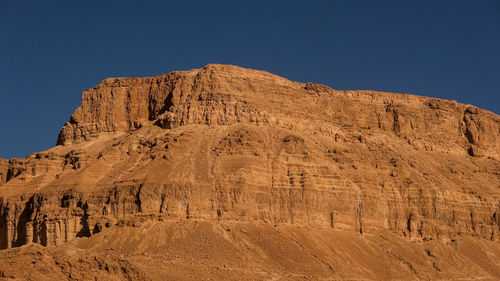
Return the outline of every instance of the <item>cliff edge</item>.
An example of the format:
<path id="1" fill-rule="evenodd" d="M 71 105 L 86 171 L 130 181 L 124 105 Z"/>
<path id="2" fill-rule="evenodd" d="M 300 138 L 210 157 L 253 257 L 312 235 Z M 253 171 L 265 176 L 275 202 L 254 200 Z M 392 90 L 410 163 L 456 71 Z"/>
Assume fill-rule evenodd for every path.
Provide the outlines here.
<path id="1" fill-rule="evenodd" d="M 194 221 L 210 228 L 228 225 L 250 235 L 266 235 L 296 240 L 271 253 L 261 254 L 269 258 L 298 245 L 321 260 L 321 268 L 327 268 L 323 275 L 350 278 L 379 276 L 373 279 L 417 278 L 500 278 L 500 268 L 494 257 L 500 257 L 500 117 L 494 113 L 453 101 L 412 95 L 369 91 L 341 91 L 319 84 L 294 82 L 267 72 L 215 64 L 202 68 L 143 78 L 109 78 L 83 93 L 81 104 L 61 130 L 54 148 L 19 159 L 0 160 L 0 248 L 5 249 L 27 245 L 34 249 L 34 244 L 46 246 L 68 244 L 63 247 L 94 247 L 76 238 L 86 237 L 100 246 L 106 234 L 118 240 L 125 227 L 130 235 L 138 228 L 151 232 L 159 222 L 167 224 L 182 222 L 187 232 L 197 233 Z M 336 251 L 331 237 L 354 244 L 338 252 L 341 257 L 361 246 L 360 255 L 383 260 L 387 266 L 396 263 L 402 266 L 398 271 L 383 271 L 384 265 L 375 264 L 348 272 L 342 258 L 329 257 Z M 463 240 L 462 247 L 490 249 L 491 253 L 482 262 L 470 257 L 456 243 Z M 261 264 L 264 272 L 287 272 L 298 266 L 288 264 L 271 270 Z M 135 267 L 134 279 L 155 278 Z M 387 245 L 399 245 L 399 254 L 387 250 Z M 310 243 L 326 238 L 320 249 Z M 235 245 L 244 240 L 233 237 L 229 245 Z M 53 260 L 66 254 L 51 252 Z M 120 262 L 112 258 L 109 262 L 119 267 Z M 168 226 L 169 231 L 180 231 L 177 227 Z"/>

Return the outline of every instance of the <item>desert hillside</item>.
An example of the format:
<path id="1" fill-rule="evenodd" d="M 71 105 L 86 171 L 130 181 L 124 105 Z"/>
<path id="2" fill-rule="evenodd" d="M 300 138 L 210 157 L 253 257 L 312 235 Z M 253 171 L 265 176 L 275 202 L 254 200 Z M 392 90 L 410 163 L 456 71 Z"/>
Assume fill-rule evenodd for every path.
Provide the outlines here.
<path id="1" fill-rule="evenodd" d="M 214 64 L 202 68 L 143 78 L 108 78 L 82 94 L 82 103 L 61 130 L 54 148 L 22 158 L 0 159 L 0 250 L 0 278 L 23 280 L 449 280 L 500 280 L 500 115 L 454 101 L 412 95 L 369 91 L 341 91 L 319 84 L 294 82 L 267 72 Z"/>

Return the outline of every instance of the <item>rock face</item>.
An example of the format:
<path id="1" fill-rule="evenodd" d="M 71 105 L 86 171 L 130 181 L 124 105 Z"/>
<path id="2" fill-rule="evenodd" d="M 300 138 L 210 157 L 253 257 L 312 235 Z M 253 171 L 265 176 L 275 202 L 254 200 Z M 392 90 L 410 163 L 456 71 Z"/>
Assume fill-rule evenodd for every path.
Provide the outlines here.
<path id="1" fill-rule="evenodd" d="M 9 169 L 9 164 L 8 160 L 2 159 L 0 157 L 0 183 L 3 183 L 7 181 L 7 173 Z"/>
<path id="2" fill-rule="evenodd" d="M 274 227 L 311 228 L 354 235 L 362 240 L 383 233 L 411 248 L 411 243 L 421 243 L 423 250 L 430 242 L 445 245 L 461 239 L 486 242 L 500 258 L 500 117 L 490 112 L 452 101 L 402 94 L 367 91 L 339 91 L 320 84 L 293 82 L 266 72 L 225 65 L 208 65 L 204 68 L 145 78 L 109 78 L 83 93 L 82 103 L 61 130 L 56 147 L 21 159 L 0 160 L 0 248 L 5 249 L 29 244 L 60 245 L 80 237 L 99 237 L 100 232 L 113 232 L 116 228 L 149 224 L 156 221 L 201 221 L 211 224 L 262 224 Z M 424 265 L 420 271 L 400 257 L 398 262 L 409 268 L 409 276 L 459 277 L 441 271 L 433 262 L 429 264 L 434 273 L 430 274 Z M 498 263 L 484 273 L 486 277 L 500 278 Z M 443 251 L 443 260 L 452 255 L 459 256 L 458 250 Z M 396 278 L 393 274 L 385 272 L 381 279 Z M 425 256 L 434 261 L 439 258 L 429 252 Z M 448 265 L 451 272 L 460 265 Z M 371 276 L 360 272 L 357 277 Z"/>

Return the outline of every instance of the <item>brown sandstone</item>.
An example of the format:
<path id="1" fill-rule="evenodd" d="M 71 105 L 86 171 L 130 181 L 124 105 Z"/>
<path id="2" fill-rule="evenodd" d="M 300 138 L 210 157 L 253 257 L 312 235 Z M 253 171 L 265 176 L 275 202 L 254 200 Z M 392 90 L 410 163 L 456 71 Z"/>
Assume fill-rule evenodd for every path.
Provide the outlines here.
<path id="1" fill-rule="evenodd" d="M 203 68 L 144 78 L 109 78 L 83 93 L 81 105 L 62 128 L 55 147 L 20 159 L 0 160 L 0 248 L 5 249 L 0 259 L 0 277 L 27 279 L 86 279 L 87 275 L 104 280 L 229 280 L 362 279 L 384 280 L 437 279 L 500 279 L 500 117 L 493 113 L 454 101 L 403 94 L 368 91 L 339 91 L 320 84 L 294 82 L 266 72 L 225 65 L 208 65 Z M 18 271 L 28 263 L 34 269 Z"/>

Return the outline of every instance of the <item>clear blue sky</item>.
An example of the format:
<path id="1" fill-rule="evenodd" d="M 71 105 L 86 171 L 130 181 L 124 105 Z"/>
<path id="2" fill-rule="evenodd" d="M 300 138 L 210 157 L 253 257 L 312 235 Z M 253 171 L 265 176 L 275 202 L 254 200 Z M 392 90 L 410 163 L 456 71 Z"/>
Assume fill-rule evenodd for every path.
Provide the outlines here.
<path id="1" fill-rule="evenodd" d="M 0 0 L 0 158 L 19 157 L 54 146 L 60 129 L 80 103 L 81 92 L 108 77 L 125 76 L 148 76 L 201 67 L 209 63 L 221 63 L 266 70 L 295 81 L 323 83 L 337 89 L 367 89 L 408 93 L 452 99 L 500 113 L 500 1 L 496 0 L 370 1 L 353 0 L 339 1 L 104 1 L 44 1 Z"/>

